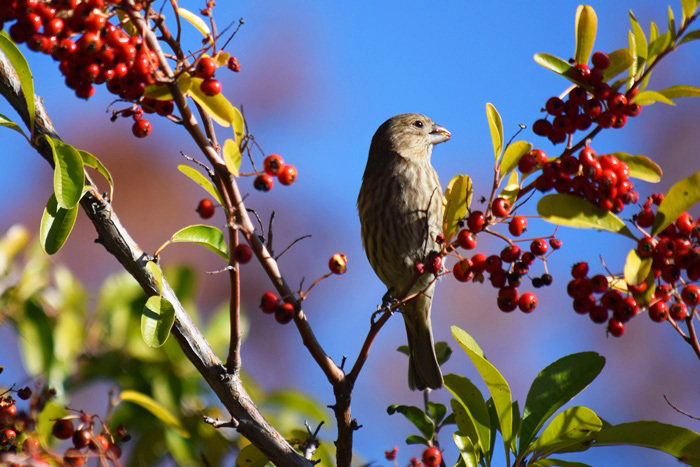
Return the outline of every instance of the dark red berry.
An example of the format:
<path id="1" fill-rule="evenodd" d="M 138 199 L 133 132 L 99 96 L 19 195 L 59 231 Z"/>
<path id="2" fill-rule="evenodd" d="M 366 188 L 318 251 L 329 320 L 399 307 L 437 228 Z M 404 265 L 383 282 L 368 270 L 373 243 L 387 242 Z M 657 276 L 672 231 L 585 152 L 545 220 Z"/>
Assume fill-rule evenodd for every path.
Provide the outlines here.
<path id="1" fill-rule="evenodd" d="M 652 237 L 644 237 L 638 242 L 636 251 L 640 258 L 648 258 L 652 256 L 655 250 L 657 243 L 656 239 Z"/>
<path id="2" fill-rule="evenodd" d="M 76 449 L 80 449 L 88 445 L 92 438 L 92 433 L 87 429 L 81 429 L 73 433 L 72 438 L 73 444 Z"/>
<path id="3" fill-rule="evenodd" d="M 261 174 L 256 177 L 253 184 L 255 189 L 259 191 L 267 192 L 271 190 L 274 184 L 273 178 L 268 174 Z"/>
<path id="4" fill-rule="evenodd" d="M 517 261 L 521 253 L 521 249 L 516 245 L 511 245 L 506 247 L 501 251 L 500 256 L 502 260 L 509 263 Z"/>
<path id="5" fill-rule="evenodd" d="M 477 232 L 481 231 L 484 225 L 485 221 L 485 217 L 482 211 L 472 211 L 467 219 L 467 223 L 469 230 L 473 232 Z"/>
<path id="6" fill-rule="evenodd" d="M 286 324 L 290 322 L 294 315 L 294 308 L 291 304 L 287 303 L 282 303 L 284 304 L 279 305 L 275 311 L 275 319 L 278 323 L 282 324 Z"/>
<path id="7" fill-rule="evenodd" d="M 610 65 L 610 59 L 605 53 L 599 52 L 595 52 L 591 59 L 592 63 L 596 68 L 605 69 Z"/>
<path id="8" fill-rule="evenodd" d="M 583 278 L 587 276 L 589 269 L 589 265 L 585 262 L 580 262 L 575 264 L 572 268 L 571 274 L 573 278 L 579 279 Z"/>
<path id="9" fill-rule="evenodd" d="M 599 274 L 592 277 L 591 280 L 592 289 L 594 293 L 600 293 L 605 292 L 608 288 L 608 281 L 607 277 L 601 274 Z"/>
<path id="10" fill-rule="evenodd" d="M 577 64 L 571 69 L 573 78 L 580 82 L 588 82 L 590 74 L 590 70 L 587 65 L 583 64 Z"/>
<path id="11" fill-rule="evenodd" d="M 197 212 L 201 218 L 206 219 L 210 218 L 214 215 L 215 211 L 215 205 L 211 200 L 207 199 L 202 199 L 199 203 L 196 209 Z"/>
<path id="12" fill-rule="evenodd" d="M 658 301 L 649 307 L 648 313 L 651 320 L 657 322 L 661 322 L 665 321 L 668 317 L 669 312 L 668 305 L 662 301 Z"/>
<path id="13" fill-rule="evenodd" d="M 655 214 L 648 208 L 643 210 L 637 215 L 636 220 L 637 225 L 641 227 L 650 227 L 654 223 Z"/>
<path id="14" fill-rule="evenodd" d="M 596 305 L 590 308 L 589 315 L 590 318 L 594 323 L 601 324 L 605 323 L 608 319 L 608 315 L 609 315 L 608 311 L 604 307 L 599 305 Z"/>
<path id="15" fill-rule="evenodd" d="M 552 126 L 550 122 L 544 119 L 540 119 L 535 121 L 532 127 L 534 133 L 539 136 L 548 136 L 552 130 Z"/>
<path id="16" fill-rule="evenodd" d="M 239 62 L 236 57 L 230 57 L 227 63 L 228 68 L 232 71 L 237 72 L 241 71 L 240 70 L 240 66 Z"/>
<path id="17" fill-rule="evenodd" d="M 614 318 L 610 318 L 607 329 L 610 334 L 615 337 L 620 337 L 624 334 L 625 328 L 624 323 Z"/>
<path id="18" fill-rule="evenodd" d="M 74 431 L 74 427 L 73 422 L 69 419 L 58 419 L 54 424 L 52 428 L 52 432 L 55 437 L 62 440 L 67 439 L 73 436 Z"/>
<path id="19" fill-rule="evenodd" d="M 275 313 L 277 307 L 279 303 L 279 297 L 275 293 L 271 292 L 266 292 L 261 299 L 260 307 L 263 312 L 267 314 Z"/>
<path id="20" fill-rule="evenodd" d="M 700 300 L 700 288 L 695 285 L 689 285 L 683 288 L 681 293 L 681 297 L 684 303 L 689 306 L 692 307 L 696 306 Z"/>
<path id="21" fill-rule="evenodd" d="M 544 239 L 536 239 L 532 241 L 530 246 L 530 250 L 534 255 L 538 256 L 542 256 L 547 253 L 548 249 L 548 245 Z"/>
<path id="22" fill-rule="evenodd" d="M 233 259 L 237 262 L 244 264 L 248 263 L 252 257 L 253 254 L 251 248 L 246 244 L 239 244 L 234 248 L 233 253 Z"/>
<path id="23" fill-rule="evenodd" d="M 687 307 L 684 303 L 680 302 L 674 302 L 669 308 L 669 312 L 672 319 L 676 321 L 684 320 L 688 316 Z"/>
<path id="24" fill-rule="evenodd" d="M 564 102 L 560 98 L 556 97 L 552 97 L 546 102 L 545 108 L 548 113 L 552 115 L 559 115 L 563 112 L 564 108 Z"/>
<path id="25" fill-rule="evenodd" d="M 553 250 L 557 250 L 561 248 L 562 246 L 562 242 L 561 240 L 556 238 L 552 238 L 549 242 Z"/>

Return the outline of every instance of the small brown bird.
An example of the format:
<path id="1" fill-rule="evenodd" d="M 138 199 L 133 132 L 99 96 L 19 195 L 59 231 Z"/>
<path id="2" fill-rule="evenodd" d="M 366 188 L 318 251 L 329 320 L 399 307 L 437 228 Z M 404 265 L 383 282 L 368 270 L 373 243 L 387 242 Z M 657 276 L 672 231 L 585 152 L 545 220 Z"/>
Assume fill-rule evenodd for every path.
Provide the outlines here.
<path id="1" fill-rule="evenodd" d="M 363 245 L 371 265 L 390 293 L 399 294 L 409 285 L 416 271 L 416 262 L 426 263 L 429 253 L 441 250 L 435 238 L 442 233 L 442 191 L 438 177 L 430 162 L 433 145 L 449 140 L 450 132 L 421 114 L 402 114 L 391 118 L 380 126 L 373 137 L 358 199 L 358 205 Z M 427 273 L 422 275 L 409 293 L 424 292 L 401 307 L 406 327 L 409 352 L 409 385 L 410 389 L 441 388 L 443 380 L 434 350 L 430 316 L 434 283 L 432 274 Z"/>

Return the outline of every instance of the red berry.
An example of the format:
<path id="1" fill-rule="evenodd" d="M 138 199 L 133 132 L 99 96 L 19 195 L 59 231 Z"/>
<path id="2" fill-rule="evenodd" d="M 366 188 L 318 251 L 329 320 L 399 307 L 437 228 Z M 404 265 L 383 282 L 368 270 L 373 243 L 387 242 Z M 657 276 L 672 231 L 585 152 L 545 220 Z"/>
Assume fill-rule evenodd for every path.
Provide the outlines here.
<path id="1" fill-rule="evenodd" d="M 109 442 L 106 437 L 102 435 L 95 436 L 90 442 L 90 450 L 96 452 L 105 453 L 109 447 Z"/>
<path id="2" fill-rule="evenodd" d="M 538 164 L 542 165 L 546 163 L 547 163 L 547 158 L 546 154 L 543 150 L 537 149 L 533 149 L 530 153 L 535 159 L 537 163 Z"/>
<path id="3" fill-rule="evenodd" d="M 457 242 L 459 246 L 465 249 L 470 250 L 475 248 L 477 243 L 476 240 L 476 236 L 471 232 L 463 228 L 458 234 L 457 238 Z"/>
<path id="4" fill-rule="evenodd" d="M 533 240 L 530 246 L 530 250 L 533 254 L 537 256 L 541 256 L 547 253 L 548 249 L 548 244 L 542 239 Z"/>
<path id="5" fill-rule="evenodd" d="M 197 212 L 201 218 L 206 219 L 210 218 L 214 215 L 215 211 L 215 205 L 211 200 L 207 199 L 202 199 L 199 203 L 196 209 Z"/>
<path id="6" fill-rule="evenodd" d="M 580 262 L 573 265 L 571 273 L 572 277 L 579 279 L 584 278 L 588 274 L 589 268 L 588 264 L 585 262 Z"/>
<path id="7" fill-rule="evenodd" d="M 524 232 L 527 227 L 527 219 L 522 216 L 514 216 L 509 224 L 509 232 L 514 236 L 520 236 Z"/>
<path id="8" fill-rule="evenodd" d="M 639 310 L 638 304 L 634 298 L 629 296 L 624 298 L 614 311 L 615 317 L 621 321 L 625 322 L 637 314 L 638 314 Z"/>
<path id="9" fill-rule="evenodd" d="M 627 98 L 624 94 L 619 93 L 615 93 L 608 98 L 608 106 L 610 110 L 616 114 L 623 114 L 625 107 L 628 103 Z"/>
<path id="10" fill-rule="evenodd" d="M 606 69 L 610 64 L 610 59 L 605 53 L 599 52 L 595 52 L 593 55 L 591 60 L 594 67 L 601 69 Z"/>
<path id="11" fill-rule="evenodd" d="M 268 174 L 263 174 L 257 176 L 254 181 L 254 188 L 259 191 L 267 192 L 271 190 L 274 184 L 274 179 Z"/>
<path id="12" fill-rule="evenodd" d="M 576 64 L 571 70 L 573 78 L 580 82 L 588 82 L 590 75 L 590 70 L 587 65 L 583 64 Z"/>
<path id="13" fill-rule="evenodd" d="M 600 114 L 596 121 L 601 128 L 609 128 L 613 127 L 616 121 L 616 115 L 609 111 L 605 111 Z"/>
<path id="14" fill-rule="evenodd" d="M 167 116 L 173 113 L 174 109 L 174 104 L 172 100 L 157 100 L 155 103 L 155 110 L 159 116 Z"/>
<path id="15" fill-rule="evenodd" d="M 676 220 L 675 224 L 678 230 L 681 234 L 686 236 L 691 234 L 695 225 L 693 220 L 691 216 L 686 212 L 680 215 Z"/>
<path id="16" fill-rule="evenodd" d="M 552 126 L 550 122 L 544 119 L 540 119 L 535 121 L 532 127 L 534 133 L 539 136 L 548 136 L 552 129 Z"/>
<path id="17" fill-rule="evenodd" d="M 280 155 L 276 154 L 271 154 L 265 158 L 263 165 L 264 166 L 264 170 L 267 174 L 275 176 L 279 175 L 285 166 L 284 161 Z"/>
<path id="18" fill-rule="evenodd" d="M 625 328 L 624 323 L 614 318 L 611 318 L 608 323 L 608 327 L 607 329 L 610 334 L 615 337 L 620 337 L 624 334 Z"/>
<path id="19" fill-rule="evenodd" d="M 696 306 L 700 300 L 700 288 L 695 285 L 688 285 L 683 289 L 681 293 L 681 297 L 684 303 L 689 306 L 692 307 Z"/>
<path id="20" fill-rule="evenodd" d="M 82 429 L 74 432 L 72 438 L 73 444 L 76 449 L 80 449 L 88 445 L 92 438 L 92 433 L 87 429 Z"/>
<path id="21" fill-rule="evenodd" d="M 666 320 L 668 316 L 669 312 L 668 305 L 662 301 L 658 301 L 649 307 L 649 316 L 652 321 L 658 322 L 662 322 Z"/>
<path id="22" fill-rule="evenodd" d="M 135 121 L 132 127 L 132 133 L 138 138 L 143 138 L 149 135 L 151 131 L 151 124 L 148 120 L 143 119 Z"/>
<path id="23" fill-rule="evenodd" d="M 609 290 L 605 292 L 601 298 L 601 304 L 607 308 L 607 309 L 615 310 L 622 301 L 622 296 L 619 291 L 615 290 Z"/>
<path id="24" fill-rule="evenodd" d="M 295 167 L 290 165 L 285 165 L 282 169 L 278 176 L 278 179 L 282 185 L 288 186 L 293 184 L 297 177 L 297 171 Z"/>
<path id="25" fill-rule="evenodd" d="M 82 467 L 85 463 L 85 457 L 78 449 L 70 448 L 65 451 L 63 458 L 65 465 L 72 467 Z"/>
<path id="26" fill-rule="evenodd" d="M 471 259 L 472 263 L 472 269 L 475 274 L 479 274 L 485 270 L 485 265 L 487 258 L 484 254 L 479 253 L 474 255 Z"/>
<path id="27" fill-rule="evenodd" d="M 274 313 L 279 303 L 279 297 L 275 293 L 271 292 L 266 292 L 262 297 L 260 307 L 264 313 L 269 314 Z"/>
<path id="28" fill-rule="evenodd" d="M 608 288 L 608 281 L 607 277 L 601 274 L 597 274 L 591 278 L 591 283 L 593 292 L 598 293 L 605 292 Z"/>
<path id="29" fill-rule="evenodd" d="M 197 63 L 195 72 L 198 77 L 205 79 L 211 78 L 215 74 L 216 68 L 216 62 L 213 58 L 209 57 L 202 57 Z M 214 93 L 218 95 L 218 92 Z"/>
<path id="30" fill-rule="evenodd" d="M 230 57 L 227 63 L 228 68 L 232 71 L 237 72 L 241 71 L 240 70 L 240 65 L 236 57 Z"/>
<path id="31" fill-rule="evenodd" d="M 486 259 L 485 266 L 485 270 L 490 273 L 493 273 L 497 271 L 502 269 L 502 259 L 497 255 L 491 255 Z"/>
<path id="32" fill-rule="evenodd" d="M 602 112 L 602 106 L 599 100 L 592 98 L 585 102 L 583 106 L 583 109 L 586 115 L 592 118 L 599 116 Z"/>
<path id="33" fill-rule="evenodd" d="M 439 467 L 442 461 L 442 456 L 441 452 L 438 448 L 434 447 L 430 447 L 424 451 L 422 456 L 422 460 L 426 467 Z"/>
<path id="34" fill-rule="evenodd" d="M 516 245 L 511 245 L 506 247 L 501 251 L 500 256 L 502 260 L 509 263 L 517 261 L 521 253 L 521 249 Z"/>
<path id="35" fill-rule="evenodd" d="M 436 252 L 432 252 L 429 256 L 427 263 L 425 267 L 427 271 L 437 275 L 441 272 L 442 268 L 442 257 Z"/>
<path id="36" fill-rule="evenodd" d="M 39 454 L 39 450 L 40 444 L 37 438 L 30 437 L 25 439 L 22 445 L 22 452 L 30 455 L 34 457 Z"/>
<path id="37" fill-rule="evenodd" d="M 590 318 L 594 323 L 601 324 L 605 323 L 608 319 L 608 311 L 604 307 L 599 305 L 596 305 L 590 308 L 589 315 Z"/>
<path id="38" fill-rule="evenodd" d="M 251 259 L 253 254 L 251 248 L 246 244 L 240 244 L 235 247 L 233 254 L 234 261 L 244 264 L 248 263 Z"/>
<path id="39" fill-rule="evenodd" d="M 347 270 L 347 258 L 345 254 L 334 254 L 330 259 L 328 264 L 330 271 L 334 274 L 339 274 L 337 275 L 344 274 Z"/>
<path id="40" fill-rule="evenodd" d="M 113 461 L 117 460 L 121 457 L 122 453 L 122 450 L 118 445 L 110 443 L 107 450 L 107 457 Z"/>
<path id="41" fill-rule="evenodd" d="M 464 259 L 455 263 L 452 271 L 455 279 L 461 282 L 467 282 L 473 278 L 473 274 L 471 270 L 471 261 L 468 259 Z"/>
<path id="42" fill-rule="evenodd" d="M 648 208 L 643 210 L 637 215 L 636 220 L 637 225 L 641 227 L 650 227 L 654 223 L 655 214 Z"/>
<path id="43" fill-rule="evenodd" d="M 561 240 L 556 238 L 552 238 L 549 242 L 553 250 L 557 250 L 561 248 L 562 246 L 562 242 Z"/>
<path id="44" fill-rule="evenodd" d="M 518 304 L 517 298 L 513 299 L 508 298 L 499 296 L 497 300 L 497 305 L 500 310 L 504 312 L 510 312 L 514 311 Z"/>
<path id="45" fill-rule="evenodd" d="M 74 434 L 74 429 L 73 422 L 69 419 L 58 419 L 54 424 L 52 430 L 53 435 L 57 438 L 62 440 L 70 438 Z"/>
<path id="46" fill-rule="evenodd" d="M 641 106 L 635 103 L 630 103 L 632 104 L 627 104 L 627 105 L 624 110 L 625 115 L 630 117 L 634 117 L 638 116 L 641 112 L 642 108 Z"/>
<path id="47" fill-rule="evenodd" d="M 15 431 L 11 429 L 5 429 L 0 432 L 0 446 L 9 446 L 15 443 L 17 435 Z"/>
<path id="48" fill-rule="evenodd" d="M 536 308 L 537 304 L 537 298 L 535 294 L 531 293 L 525 293 L 519 298 L 518 302 L 518 306 L 520 310 L 526 313 L 530 313 Z"/>
<path id="49" fill-rule="evenodd" d="M 499 197 L 494 200 L 492 207 L 492 211 L 496 217 L 504 217 L 508 215 L 510 210 L 511 206 L 510 202 L 503 198 Z"/>
<path id="50" fill-rule="evenodd" d="M 559 115 L 563 112 L 564 108 L 564 102 L 560 98 L 556 97 L 552 97 L 546 102 L 545 108 L 548 113 L 552 115 Z"/>
<path id="51" fill-rule="evenodd" d="M 674 302 L 669 308 L 669 312 L 672 319 L 676 321 L 684 320 L 688 315 L 687 308 L 685 304 L 681 302 Z"/>
<path id="52" fill-rule="evenodd" d="M 200 85 L 200 90 L 207 96 L 214 96 L 220 94 L 222 89 L 221 83 L 217 80 L 212 78 L 207 78 L 209 79 L 204 79 Z"/>
<path id="53" fill-rule="evenodd" d="M 485 217 L 482 211 L 472 211 L 467 219 L 467 223 L 469 230 L 473 232 L 477 232 L 481 231 L 484 225 L 485 221 Z"/>
<path id="54" fill-rule="evenodd" d="M 656 239 L 652 237 L 645 237 L 638 242 L 636 251 L 640 258 L 648 258 L 652 256 L 655 250 L 657 243 Z"/>
<path id="55" fill-rule="evenodd" d="M 282 303 L 284 304 L 279 305 L 275 311 L 275 319 L 278 323 L 282 324 L 286 324 L 290 322 L 294 315 L 294 308 L 291 304 L 287 303 Z"/>
<path id="56" fill-rule="evenodd" d="M 518 170 L 524 174 L 528 174 L 532 172 L 536 166 L 537 162 L 534 156 L 530 153 L 526 153 L 519 159 L 518 164 Z"/>

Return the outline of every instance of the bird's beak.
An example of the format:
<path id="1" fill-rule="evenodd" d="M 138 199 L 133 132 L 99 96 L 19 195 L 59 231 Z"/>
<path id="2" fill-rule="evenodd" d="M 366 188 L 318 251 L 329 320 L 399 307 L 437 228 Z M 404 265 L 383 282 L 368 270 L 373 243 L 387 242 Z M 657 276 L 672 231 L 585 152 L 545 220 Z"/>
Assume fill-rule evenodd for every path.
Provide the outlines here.
<path id="1" fill-rule="evenodd" d="M 444 142 L 450 139 L 451 135 L 449 131 L 445 128 L 439 125 L 434 124 L 431 131 L 430 136 L 430 143 L 434 145 Z"/>

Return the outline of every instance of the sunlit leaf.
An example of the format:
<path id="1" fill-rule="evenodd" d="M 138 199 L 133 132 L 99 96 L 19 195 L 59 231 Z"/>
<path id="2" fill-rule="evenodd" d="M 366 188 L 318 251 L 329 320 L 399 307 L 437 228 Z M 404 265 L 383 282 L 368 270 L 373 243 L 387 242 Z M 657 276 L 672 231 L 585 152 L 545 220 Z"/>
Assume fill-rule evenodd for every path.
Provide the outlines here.
<path id="1" fill-rule="evenodd" d="M 180 422 L 169 410 L 152 398 L 142 393 L 131 390 L 125 390 L 120 393 L 118 397 L 118 401 L 124 401 L 134 403 L 140 406 L 148 411 L 174 430 L 184 438 L 189 438 L 189 435 Z"/>
<path id="2" fill-rule="evenodd" d="M 528 465 L 534 467 L 592 467 L 591 465 L 578 462 L 567 461 L 558 459 L 550 458 L 546 458 L 544 459 L 540 459 Z"/>
<path id="3" fill-rule="evenodd" d="M 203 36 L 211 41 L 211 34 L 210 30 L 208 26 L 203 19 L 198 16 L 190 11 L 180 7 L 177 10 L 180 17 L 184 19 L 197 29 Z"/>
<path id="4" fill-rule="evenodd" d="M 156 348 L 161 347 L 168 339 L 175 317 L 175 311 L 173 305 L 166 299 L 160 296 L 151 296 L 146 303 L 141 316 L 141 326 L 142 336 L 145 342 L 149 347 Z"/>
<path id="5" fill-rule="evenodd" d="M 663 90 L 657 91 L 661 94 L 670 99 L 676 98 L 695 97 L 700 97 L 700 89 L 695 87 L 682 85 L 677 85 Z"/>
<path id="6" fill-rule="evenodd" d="M 637 285 L 646 280 L 651 269 L 652 263 L 652 258 L 647 258 L 643 259 L 639 257 L 637 251 L 633 249 L 628 254 L 624 268 L 624 277 L 627 284 L 632 285 Z"/>
<path id="7" fill-rule="evenodd" d="M 197 170 L 189 166 L 185 165 L 178 165 L 178 170 L 188 177 L 203 188 L 220 204 L 222 204 L 222 201 L 217 189 L 216 188 L 213 183 Z"/>
<path id="8" fill-rule="evenodd" d="M 466 175 L 457 175 L 450 180 L 444 194 L 442 202 L 443 206 L 443 232 L 447 240 L 450 239 L 454 234 L 458 228 L 458 223 L 465 217 L 467 209 L 471 203 L 472 193 L 472 182 L 470 177 Z"/>
<path id="9" fill-rule="evenodd" d="M 632 58 L 632 62 L 628 70 L 628 75 L 629 79 L 627 83 L 627 89 L 629 89 L 634 79 L 637 75 L 638 68 L 639 64 L 637 52 L 636 38 L 633 32 L 630 30 L 628 34 L 629 51 Z"/>
<path id="10" fill-rule="evenodd" d="M 512 171 L 510 175 L 507 183 L 503 190 L 499 195 L 499 197 L 503 198 L 507 201 L 512 205 L 516 200 L 520 190 L 519 180 L 519 176 L 517 171 Z"/>
<path id="11" fill-rule="evenodd" d="M 460 452 L 461 459 L 464 463 L 465 467 L 478 467 L 478 456 L 476 448 L 472 442 L 468 437 L 462 435 L 458 432 L 453 433 L 453 437 L 454 441 Z"/>
<path id="12" fill-rule="evenodd" d="M 659 182 L 663 173 L 661 168 L 654 162 L 645 156 L 616 152 L 612 154 L 620 160 L 628 165 L 629 169 L 629 176 L 638 179 L 653 183 Z"/>
<path id="13" fill-rule="evenodd" d="M 526 452 L 534 452 L 540 455 L 545 455 L 556 452 L 572 445 L 583 442 L 589 439 L 602 428 L 602 422 L 593 411 L 587 408 L 578 406 L 568 409 L 558 414 L 543 431 L 541 435 L 530 445 Z"/>
<path id="14" fill-rule="evenodd" d="M 577 9 L 575 22 L 576 40 L 576 45 L 574 59 L 577 64 L 587 64 L 592 51 L 596 35 L 597 27 L 597 17 L 593 7 L 586 5 L 579 5 Z"/>
<path id="15" fill-rule="evenodd" d="M 27 107 L 27 111 L 30 121 L 30 134 L 33 134 L 35 114 L 35 102 L 33 78 L 30 68 L 25 58 L 5 30 L 0 31 L 0 48 L 9 60 L 19 79 L 20 85 Z"/>
<path id="16" fill-rule="evenodd" d="M 516 141 L 508 146 L 505 151 L 502 159 L 500 162 L 499 178 L 502 179 L 509 173 L 516 168 L 521 157 L 532 149 L 532 144 L 522 141 Z"/>
<path id="17" fill-rule="evenodd" d="M 52 150 L 54 163 L 54 191 L 58 204 L 63 208 L 70 209 L 77 205 L 80 199 L 85 180 L 83 165 L 83 159 L 76 149 L 71 146 L 51 137 L 44 135 L 45 140 L 48 142 Z"/>
<path id="18" fill-rule="evenodd" d="M 157 100 L 172 100 L 173 97 L 166 84 L 154 84 L 146 86 L 143 97 L 145 97 Z M 185 72 L 178 77 L 177 82 L 177 86 L 184 95 L 190 90 L 191 84 L 191 78 L 190 74 Z"/>
<path id="19" fill-rule="evenodd" d="M 700 30 L 696 30 L 686 34 L 679 42 L 678 44 L 680 45 L 688 42 L 700 39 Z"/>
<path id="20" fill-rule="evenodd" d="M 154 261 L 150 261 L 146 263 L 146 268 L 150 273 L 153 277 L 155 281 L 159 291 L 159 295 L 162 295 L 163 287 L 163 278 L 162 273 L 158 265 Z"/>
<path id="21" fill-rule="evenodd" d="M 542 426 L 559 408 L 570 400 L 592 382 L 602 370 L 605 364 L 605 358 L 594 352 L 583 352 L 566 356 L 554 362 L 541 371 L 534 380 L 529 390 L 524 408 L 523 417 L 521 427 L 518 454 L 524 453 Z"/>
<path id="22" fill-rule="evenodd" d="M 685 212 L 697 203 L 700 199 L 700 172 L 697 172 L 689 177 L 674 184 L 665 196 L 657 211 L 651 233 L 655 235 L 677 219 L 681 214 Z"/>
<path id="23" fill-rule="evenodd" d="M 455 398 L 457 402 L 461 404 L 465 410 L 474 428 L 474 432 L 476 433 L 475 444 L 478 444 L 483 452 L 487 452 L 490 445 L 490 421 L 487 406 L 480 391 L 470 380 L 465 377 L 453 374 L 449 374 L 444 377 L 445 386 Z"/>
<path id="24" fill-rule="evenodd" d="M 0 115 L 0 126 L 12 129 L 17 132 L 21 134 L 26 138 L 26 136 L 21 128 L 15 123 L 5 116 L 1 114 Z"/>
<path id="25" fill-rule="evenodd" d="M 215 122 L 224 127 L 227 127 L 237 119 L 237 113 L 235 108 L 222 93 L 212 96 L 205 95 L 201 90 L 202 79 L 198 78 L 192 78 L 191 86 L 188 93 L 205 111 Z"/>
<path id="26" fill-rule="evenodd" d="M 554 224 L 577 228 L 587 228 L 608 231 L 621 234 L 636 240 L 634 236 L 625 225 L 623 221 L 612 213 L 604 210 L 581 198 L 565 194 L 552 194 L 544 197 L 539 201 L 537 207 L 539 215 L 546 221 Z"/>
<path id="27" fill-rule="evenodd" d="M 486 103 L 486 112 L 493 144 L 494 152 L 496 161 L 498 161 L 502 152 L 504 143 L 503 124 L 500 115 L 492 103 Z"/>
<path id="28" fill-rule="evenodd" d="M 653 91 L 643 91 L 634 96 L 631 102 L 643 106 L 647 106 L 657 102 L 665 103 L 665 104 L 674 106 L 675 104 L 673 101 L 663 94 L 659 92 Z"/>
<path id="29" fill-rule="evenodd" d="M 479 435 L 473 420 L 463 405 L 455 399 L 451 399 L 450 403 L 457 427 L 458 432 L 464 437 L 470 439 L 476 447 L 479 445 Z"/>
<path id="30" fill-rule="evenodd" d="M 607 82 L 614 78 L 628 69 L 633 64 L 634 60 L 628 49 L 620 49 L 608 54 L 611 64 L 604 70 L 603 81 Z"/>
<path id="31" fill-rule="evenodd" d="M 248 444 L 239 451 L 235 464 L 236 466 L 255 467 L 265 467 L 272 464 L 264 454 L 256 447 L 252 444 Z"/>
<path id="32" fill-rule="evenodd" d="M 240 151 L 239 146 L 235 141 L 231 139 L 227 139 L 224 143 L 223 150 L 223 154 L 224 160 L 228 169 L 234 176 L 239 177 L 239 171 L 242 159 L 242 156 Z"/>
<path id="33" fill-rule="evenodd" d="M 245 121 L 242 114 L 238 108 L 234 106 L 234 116 L 233 125 L 234 137 L 240 149 L 245 133 Z"/>
<path id="34" fill-rule="evenodd" d="M 676 35 L 676 31 L 674 15 L 673 11 L 670 5 L 668 5 L 668 21 L 669 31 L 668 31 L 671 35 L 671 39 L 675 41 Z"/>
<path id="35" fill-rule="evenodd" d="M 214 227 L 206 225 L 193 225 L 184 228 L 174 234 L 171 238 L 171 242 L 187 242 L 198 243 L 214 253 L 227 260 L 229 259 L 228 254 L 228 249 L 224 239 L 223 233 L 218 229 Z"/>
<path id="36" fill-rule="evenodd" d="M 96 170 L 108 181 L 110 188 L 110 201 L 113 201 L 113 180 L 111 175 L 107 168 L 103 165 L 101 161 L 91 154 L 87 152 L 82 150 L 78 150 L 83 162 L 83 165 L 92 168 Z"/>
<path id="37" fill-rule="evenodd" d="M 685 24 L 688 18 L 690 18 L 694 14 L 697 7 L 697 0 L 681 0 L 682 10 L 682 23 Z"/>
<path id="38" fill-rule="evenodd" d="M 52 194 L 43 212 L 40 227 L 40 243 L 43 249 L 47 254 L 52 255 L 59 251 L 67 239 L 71 232 L 78 214 L 79 207 L 77 205 L 68 210 L 63 208 L 58 205 L 55 195 Z"/>
<path id="39" fill-rule="evenodd" d="M 664 50 L 671 44 L 671 36 L 669 32 L 666 32 L 650 42 L 648 55 L 649 55 L 648 59 L 650 62 L 654 59 Z"/>
<path id="40" fill-rule="evenodd" d="M 540 65 L 549 70 L 561 75 L 565 74 L 572 66 L 566 61 L 552 55 L 546 54 L 535 54 L 534 57 L 535 62 Z"/>
<path id="41" fill-rule="evenodd" d="M 647 40 L 643 30 L 636 19 L 632 11 L 630 9 L 629 14 L 631 26 L 635 37 L 636 50 L 637 56 L 641 58 L 646 60 L 648 56 L 648 49 Z"/>
<path id="42" fill-rule="evenodd" d="M 387 412 L 390 416 L 395 413 L 399 413 L 403 415 L 416 426 L 426 439 L 432 439 L 435 431 L 435 425 L 431 419 L 420 409 L 418 407 L 394 404 L 387 407 Z"/>

